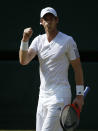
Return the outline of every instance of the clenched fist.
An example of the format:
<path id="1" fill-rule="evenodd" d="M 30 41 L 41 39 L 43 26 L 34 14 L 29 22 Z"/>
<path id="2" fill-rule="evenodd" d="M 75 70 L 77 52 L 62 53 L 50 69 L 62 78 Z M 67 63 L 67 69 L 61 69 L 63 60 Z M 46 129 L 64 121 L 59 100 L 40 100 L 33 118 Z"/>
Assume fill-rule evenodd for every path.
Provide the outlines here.
<path id="1" fill-rule="evenodd" d="M 32 29 L 33 28 L 28 28 L 24 29 L 22 41 L 25 42 L 27 42 L 30 38 L 31 37 L 33 32 Z"/>

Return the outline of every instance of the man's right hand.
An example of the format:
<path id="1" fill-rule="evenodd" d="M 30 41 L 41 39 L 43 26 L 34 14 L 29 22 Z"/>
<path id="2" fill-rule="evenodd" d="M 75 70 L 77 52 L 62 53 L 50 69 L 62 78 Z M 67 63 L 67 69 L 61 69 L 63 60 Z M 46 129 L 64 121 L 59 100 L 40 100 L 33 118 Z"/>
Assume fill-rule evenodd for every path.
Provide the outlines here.
<path id="1" fill-rule="evenodd" d="M 30 37 L 31 37 L 33 32 L 31 27 L 29 28 L 24 29 L 22 41 L 25 42 L 29 41 Z"/>

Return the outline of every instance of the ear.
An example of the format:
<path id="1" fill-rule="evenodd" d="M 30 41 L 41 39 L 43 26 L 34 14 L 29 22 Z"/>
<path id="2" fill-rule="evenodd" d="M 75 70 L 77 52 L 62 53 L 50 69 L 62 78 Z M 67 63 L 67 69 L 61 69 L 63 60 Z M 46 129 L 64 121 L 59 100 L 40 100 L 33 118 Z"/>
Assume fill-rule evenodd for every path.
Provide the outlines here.
<path id="1" fill-rule="evenodd" d="M 59 23 L 59 19 L 60 18 L 56 17 L 57 25 Z"/>
<path id="2" fill-rule="evenodd" d="M 41 17 L 40 21 L 40 25 L 44 24 L 43 23 L 43 19 Z"/>

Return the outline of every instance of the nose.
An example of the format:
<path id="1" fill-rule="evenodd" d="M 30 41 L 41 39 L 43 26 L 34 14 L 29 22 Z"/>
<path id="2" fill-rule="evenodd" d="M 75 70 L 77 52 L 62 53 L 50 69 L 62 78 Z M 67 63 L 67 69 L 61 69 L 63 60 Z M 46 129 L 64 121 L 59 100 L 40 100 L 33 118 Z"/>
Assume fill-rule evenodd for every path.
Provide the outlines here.
<path id="1" fill-rule="evenodd" d="M 52 23 L 52 19 L 50 18 L 49 18 L 45 21 L 49 24 Z"/>

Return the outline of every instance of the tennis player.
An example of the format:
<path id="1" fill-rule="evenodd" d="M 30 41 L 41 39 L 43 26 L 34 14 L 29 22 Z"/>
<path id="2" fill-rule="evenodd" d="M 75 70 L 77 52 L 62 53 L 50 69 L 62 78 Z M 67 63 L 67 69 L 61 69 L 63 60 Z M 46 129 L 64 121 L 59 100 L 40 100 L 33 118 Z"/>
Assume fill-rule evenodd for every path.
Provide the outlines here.
<path id="1" fill-rule="evenodd" d="M 20 49 L 19 54 L 20 62 L 23 66 L 24 65 L 28 64 L 37 54 L 39 60 L 40 66 L 40 82 L 41 80 L 40 86 L 39 99 L 36 118 L 36 131 L 62 131 L 59 120 L 59 116 L 60 112 L 64 105 L 70 104 L 71 102 L 71 88 L 68 79 L 68 72 L 69 64 L 71 64 L 73 68 L 75 74 L 76 90 L 76 97 L 73 102 L 77 104 L 81 111 L 84 103 L 83 97 L 84 93 L 83 78 L 83 74 L 81 66 L 79 53 L 75 42 L 72 37 L 65 34 L 61 32 L 57 29 L 57 25 L 59 21 L 59 19 L 57 15 L 57 13 L 53 8 L 49 7 L 48 7 L 41 10 L 40 19 L 40 24 L 44 27 L 45 31 L 45 34 L 39 35 L 35 38 L 34 39 L 29 47 L 28 48 L 28 43 L 30 38 L 32 35 L 32 30 L 33 29 L 29 28 L 24 29 L 23 37 L 21 41 Z"/>

